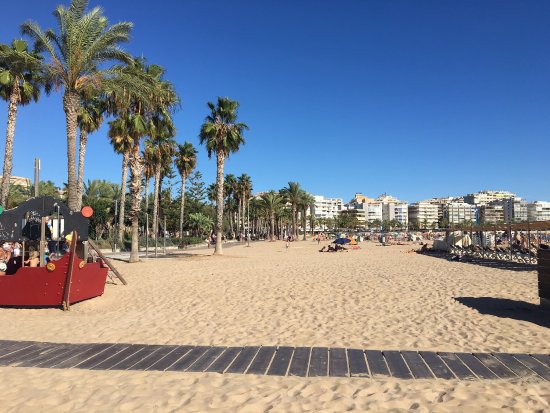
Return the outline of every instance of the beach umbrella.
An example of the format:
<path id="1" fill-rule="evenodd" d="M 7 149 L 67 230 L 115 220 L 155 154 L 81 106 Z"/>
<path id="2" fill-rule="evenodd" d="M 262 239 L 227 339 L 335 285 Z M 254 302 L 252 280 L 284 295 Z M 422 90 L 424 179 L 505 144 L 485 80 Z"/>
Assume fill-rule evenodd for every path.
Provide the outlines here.
<path id="1" fill-rule="evenodd" d="M 341 245 L 346 244 L 351 242 L 350 239 L 346 238 L 338 238 L 332 243 L 337 244 Z"/>

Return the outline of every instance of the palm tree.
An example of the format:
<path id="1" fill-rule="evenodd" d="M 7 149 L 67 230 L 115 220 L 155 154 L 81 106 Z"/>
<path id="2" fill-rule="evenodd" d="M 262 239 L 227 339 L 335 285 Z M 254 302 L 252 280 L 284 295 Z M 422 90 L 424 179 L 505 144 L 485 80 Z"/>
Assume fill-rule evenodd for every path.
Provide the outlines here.
<path id="1" fill-rule="evenodd" d="M 145 208 L 146 214 L 150 213 L 149 212 L 149 183 L 151 178 L 155 176 L 155 164 L 153 148 L 150 146 L 146 145 L 142 153 L 142 159 L 144 170 L 144 186 Z M 149 231 L 149 228 L 146 229 Z"/>
<path id="2" fill-rule="evenodd" d="M 212 204 L 214 207 L 217 197 L 217 187 L 216 183 L 211 183 L 207 188 L 207 198 Z"/>
<path id="3" fill-rule="evenodd" d="M 307 210 L 310 209 L 313 204 L 314 204 L 315 200 L 312 195 L 304 191 L 302 191 L 302 195 L 299 204 L 298 204 L 301 210 L 302 220 L 303 232 L 304 230 L 303 237 L 304 242 L 306 239 L 306 222 Z"/>
<path id="4" fill-rule="evenodd" d="M 0 205 L 7 206 L 7 200 L 9 192 L 9 184 L 12 168 L 12 156 L 18 106 L 29 104 L 32 100 L 37 101 L 40 94 L 40 88 L 43 83 L 43 79 L 41 67 L 42 63 L 40 55 L 34 51 L 29 52 L 27 43 L 23 40 L 14 40 L 11 47 L 7 45 L 0 45 L 0 98 L 8 102 L 8 115 L 2 181 L 0 193 Z M 46 91 L 50 92 L 47 84 Z"/>
<path id="5" fill-rule="evenodd" d="M 82 198 L 84 190 L 83 177 L 84 179 L 84 167 L 86 148 L 88 136 L 91 133 L 99 129 L 103 121 L 103 115 L 106 109 L 104 101 L 98 97 L 88 99 L 84 99 L 78 113 L 78 125 L 80 130 L 79 153 L 77 185 L 78 194 L 77 201 L 77 205 L 76 209 L 80 209 L 82 205 Z"/>
<path id="6" fill-rule="evenodd" d="M 122 246 L 124 230 L 125 206 L 126 192 L 128 176 L 128 169 L 129 159 L 133 145 L 133 139 L 127 127 L 127 125 L 124 119 L 116 119 L 116 120 L 109 122 L 109 130 L 108 134 L 110 139 L 111 144 L 116 152 L 123 155 L 122 164 L 122 175 L 121 179 L 118 224 L 118 239 L 120 244 Z"/>
<path id="7" fill-rule="evenodd" d="M 214 254 L 219 255 L 223 254 L 222 245 L 223 209 L 224 201 L 224 162 L 230 153 L 238 151 L 240 145 L 244 144 L 244 140 L 243 131 L 249 127 L 243 122 L 237 122 L 237 115 L 239 103 L 228 98 L 224 98 L 218 97 L 217 105 L 208 101 L 208 106 L 211 112 L 205 119 L 200 132 L 200 143 L 205 145 L 210 159 L 212 153 L 216 153 L 217 167 L 217 198 L 216 207 L 217 209 L 215 231 L 216 229 L 216 245 Z"/>
<path id="8" fill-rule="evenodd" d="M 291 203 L 292 219 L 292 232 L 294 237 L 297 238 L 298 237 L 297 218 L 297 211 L 302 195 L 302 190 L 299 183 L 295 182 L 288 182 L 288 186 L 282 189 L 281 192 L 286 202 Z"/>
<path id="9" fill-rule="evenodd" d="M 234 226 L 234 220 L 233 201 L 236 196 L 237 180 L 234 174 L 227 174 L 225 178 L 224 185 L 224 192 L 227 198 L 226 206 L 231 236 L 233 238 L 235 237 Z"/>
<path id="10" fill-rule="evenodd" d="M 270 222 L 270 240 L 274 242 L 275 230 L 275 215 L 282 206 L 283 200 L 279 194 L 272 190 L 268 192 L 261 195 L 260 200 L 260 206 L 266 213 Z"/>
<path id="11" fill-rule="evenodd" d="M 52 60 L 47 67 L 48 74 L 57 87 L 64 87 L 63 108 L 66 116 L 68 179 L 68 207 L 75 210 L 77 206 L 78 197 L 76 173 L 76 139 L 78 123 L 78 114 L 84 91 L 90 87 L 99 87 L 110 73 L 108 64 L 113 61 L 129 63 L 133 59 L 118 46 L 129 39 L 132 24 L 127 22 L 118 23 L 110 26 L 100 6 L 87 12 L 88 0 L 72 0 L 70 7 L 58 6 L 54 12 L 58 27 L 57 33 L 50 29 L 45 32 L 32 20 L 22 24 L 22 32 L 33 39 L 38 50 L 46 52 Z"/>
<path id="12" fill-rule="evenodd" d="M 245 173 L 237 178 L 237 192 L 239 200 L 239 216 L 241 220 L 240 227 L 238 228 L 243 228 L 246 226 L 244 225 L 246 214 L 246 210 L 251 193 L 252 189 L 252 182 L 250 176 Z"/>
<path id="13" fill-rule="evenodd" d="M 180 206 L 179 229 L 180 238 L 184 237 L 183 236 L 184 207 L 185 205 L 185 186 L 186 180 L 190 173 L 195 169 L 197 161 L 197 151 L 192 144 L 188 142 L 184 142 L 184 145 L 178 144 L 178 147 L 175 159 L 175 163 L 181 178 L 181 191 Z"/>

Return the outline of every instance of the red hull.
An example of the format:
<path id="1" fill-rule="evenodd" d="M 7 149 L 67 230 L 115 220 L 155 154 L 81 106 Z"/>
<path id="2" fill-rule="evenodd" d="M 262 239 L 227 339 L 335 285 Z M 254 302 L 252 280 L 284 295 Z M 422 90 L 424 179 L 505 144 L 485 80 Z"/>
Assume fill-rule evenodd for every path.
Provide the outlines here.
<path id="1" fill-rule="evenodd" d="M 63 305 L 64 292 L 68 271 L 70 254 L 66 255 L 60 259 L 52 262 L 55 266 L 54 270 L 50 271 L 45 267 L 28 267 L 20 268 L 14 275 L 0 276 L 0 306 L 28 306 L 32 307 L 51 306 L 59 306 Z M 80 269 L 81 260 L 75 257 L 70 285 L 69 300 L 70 304 L 102 295 L 104 291 L 108 268 L 104 268 L 98 263 L 87 263 Z"/>

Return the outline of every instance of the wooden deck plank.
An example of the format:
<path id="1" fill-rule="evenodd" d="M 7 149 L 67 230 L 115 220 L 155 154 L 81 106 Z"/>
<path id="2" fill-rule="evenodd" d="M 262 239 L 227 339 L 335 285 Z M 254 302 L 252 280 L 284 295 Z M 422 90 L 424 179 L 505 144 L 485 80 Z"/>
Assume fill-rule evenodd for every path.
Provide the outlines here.
<path id="1" fill-rule="evenodd" d="M 509 369 L 514 372 L 517 376 L 522 377 L 537 376 L 535 372 L 534 372 L 516 359 L 510 354 L 500 353 L 493 353 L 492 355 L 504 365 Z"/>
<path id="2" fill-rule="evenodd" d="M 19 351 L 29 347 L 34 344 L 37 344 L 33 342 L 13 342 L 9 341 L 2 345 L 0 349 L 0 357 L 3 357 L 16 351 Z"/>
<path id="3" fill-rule="evenodd" d="M 141 350 L 126 358 L 110 368 L 109 370 L 138 370 L 131 368 L 136 364 L 141 361 L 146 359 L 152 355 L 155 352 L 164 346 L 158 345 L 144 345 Z"/>
<path id="4" fill-rule="evenodd" d="M 39 355 L 45 351 L 51 350 L 54 346 L 51 344 L 40 343 L 36 343 L 28 347 L 16 352 L 13 352 L 0 358 L 0 366 L 7 366 L 13 363 L 18 363 L 18 362 L 33 358 Z"/>
<path id="5" fill-rule="evenodd" d="M 26 359 L 18 364 L 18 367 L 34 367 L 50 359 L 59 357 L 73 352 L 74 350 L 74 346 L 68 345 L 59 345 L 44 353 L 42 353 L 33 358 Z"/>
<path id="6" fill-rule="evenodd" d="M 513 354 L 514 358 L 515 358 L 523 364 L 532 370 L 547 381 L 550 381 L 550 368 L 547 367 L 534 358 L 529 355 L 525 354 Z"/>
<path id="7" fill-rule="evenodd" d="M 530 355 L 541 363 L 550 368 L 550 356 L 545 354 L 532 354 Z"/>
<path id="8" fill-rule="evenodd" d="M 439 356 L 436 352 L 419 352 L 420 355 L 437 378 L 444 379 L 453 379 L 456 377 L 453 373 Z"/>
<path id="9" fill-rule="evenodd" d="M 329 376 L 334 377 L 348 377 L 349 375 L 347 358 L 345 349 L 341 348 L 331 348 L 329 351 Z"/>
<path id="10" fill-rule="evenodd" d="M 146 369 L 148 371 L 165 371 L 173 365 L 179 360 L 185 356 L 196 347 L 190 346 L 179 346 L 163 357 Z"/>
<path id="11" fill-rule="evenodd" d="M 383 355 L 381 351 L 370 350 L 366 350 L 365 352 L 370 372 L 372 377 L 385 376 L 391 376 L 391 375 Z"/>
<path id="12" fill-rule="evenodd" d="M 107 351 L 100 352 L 92 357 L 73 367 L 80 369 L 91 369 L 95 366 L 113 357 L 124 350 L 130 346 L 127 344 L 116 344 Z"/>
<path id="13" fill-rule="evenodd" d="M 308 377 L 326 377 L 328 374 L 328 348 L 324 347 L 313 347 L 311 352 L 310 363 L 308 373 Z"/>
<path id="14" fill-rule="evenodd" d="M 264 347 L 261 347 L 256 356 L 250 365 L 245 374 L 251 374 L 264 375 L 269 367 L 271 361 L 276 350 L 276 347 L 272 346 L 268 346 Z"/>
<path id="15" fill-rule="evenodd" d="M 242 347 L 228 347 L 212 365 L 206 369 L 206 372 L 210 372 L 223 373 L 235 359 L 242 350 Z"/>
<path id="16" fill-rule="evenodd" d="M 69 351 L 62 353 L 58 354 L 40 362 L 32 367 L 45 368 L 52 368 L 63 361 L 68 360 L 84 352 L 93 346 L 89 344 L 72 344 Z"/>
<path id="17" fill-rule="evenodd" d="M 127 358 L 137 353 L 138 353 L 146 347 L 145 345 L 137 345 L 133 344 L 128 346 L 127 348 L 119 352 L 115 355 L 96 365 L 89 369 L 96 370 L 108 370 L 114 367 L 123 361 Z"/>
<path id="18" fill-rule="evenodd" d="M 207 346 L 197 346 L 192 349 L 186 354 L 182 357 L 178 359 L 175 363 L 168 367 L 165 371 L 184 371 L 188 368 L 208 351 L 211 348 Z"/>
<path id="19" fill-rule="evenodd" d="M 306 377 L 308 369 L 311 350 L 311 348 L 307 347 L 299 347 L 294 349 L 294 353 L 288 372 L 288 376 L 293 376 Z"/>
<path id="20" fill-rule="evenodd" d="M 244 347 L 240 353 L 226 370 L 226 373 L 244 373 L 256 355 L 259 350 L 259 347 Z"/>
<path id="21" fill-rule="evenodd" d="M 474 353 L 474 356 L 478 358 L 483 365 L 490 369 L 494 374 L 500 378 L 513 378 L 518 376 L 509 369 L 497 359 L 490 354 L 486 353 Z"/>
<path id="22" fill-rule="evenodd" d="M 194 372 L 202 372 L 208 368 L 224 351 L 227 348 L 223 347 L 211 347 L 195 362 L 185 371 Z"/>
<path id="23" fill-rule="evenodd" d="M 107 351 L 116 346 L 116 344 L 90 344 L 83 352 L 79 352 L 72 356 L 60 361 L 50 367 L 58 369 L 71 368 L 85 361 L 90 358 Z"/>
<path id="24" fill-rule="evenodd" d="M 413 351 L 404 351 L 400 353 L 408 366 L 414 378 L 419 379 L 434 378 L 434 376 L 422 358 L 417 352 Z"/>
<path id="25" fill-rule="evenodd" d="M 369 377 L 369 373 L 365 357 L 364 351 L 357 349 L 348 349 L 347 352 L 349 363 L 350 376 L 354 377 Z"/>
<path id="26" fill-rule="evenodd" d="M 289 347 L 279 347 L 276 352 L 270 367 L 266 375 L 285 376 L 289 368 L 292 357 L 295 348 Z"/>
<path id="27" fill-rule="evenodd" d="M 493 372 L 488 368 L 477 358 L 473 354 L 469 353 L 457 352 L 459 353 L 455 353 L 460 359 L 478 378 L 483 379 L 496 379 L 497 377 L 494 372 Z"/>
<path id="28" fill-rule="evenodd" d="M 399 351 L 382 351 L 385 358 L 392 377 L 404 379 L 413 378 L 413 377 L 401 355 Z"/>
<path id="29" fill-rule="evenodd" d="M 476 377 L 466 366 L 458 357 L 456 354 L 447 352 L 437 352 L 440 357 L 454 373 L 456 377 L 462 380 L 475 380 Z"/>

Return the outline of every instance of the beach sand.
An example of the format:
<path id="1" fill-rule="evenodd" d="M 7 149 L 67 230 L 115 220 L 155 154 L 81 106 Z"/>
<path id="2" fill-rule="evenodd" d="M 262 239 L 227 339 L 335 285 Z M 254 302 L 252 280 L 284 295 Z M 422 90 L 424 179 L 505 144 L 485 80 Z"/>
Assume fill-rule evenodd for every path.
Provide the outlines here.
<path id="1" fill-rule="evenodd" d="M 248 345 L 330 346 L 391 350 L 484 351 L 549 353 L 550 331 L 541 320 L 549 314 L 535 309 L 538 302 L 536 272 L 506 270 L 405 253 L 411 246 L 380 247 L 373 243 L 363 243 L 361 250 L 338 253 L 319 253 L 316 241 L 294 242 L 287 251 L 283 242 L 256 242 L 249 248 L 239 245 L 226 249 L 224 257 L 211 257 L 212 249 L 195 250 L 174 258 L 161 258 L 135 264 L 116 262 L 117 267 L 129 281 L 129 286 L 107 285 L 104 296 L 74 305 L 69 313 L 54 309 L 0 309 L 0 339 L 82 343 L 101 342 L 235 346 Z M 21 368 L 0 368 L 0 411 L 297 411 L 399 411 L 403 410 L 424 411 L 550 411 L 550 383 L 520 381 L 492 381 L 466 382 L 431 380 L 296 378 L 160 372 L 110 372 L 75 370 L 48 370 Z"/>

